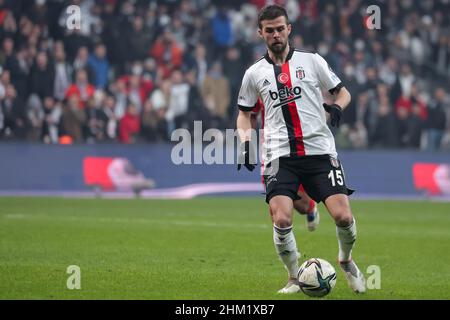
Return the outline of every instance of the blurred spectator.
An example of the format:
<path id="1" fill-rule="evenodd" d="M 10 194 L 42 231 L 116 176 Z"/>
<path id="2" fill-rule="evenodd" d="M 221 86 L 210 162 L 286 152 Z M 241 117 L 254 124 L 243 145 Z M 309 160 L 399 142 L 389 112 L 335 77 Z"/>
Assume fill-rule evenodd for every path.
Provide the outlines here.
<path id="1" fill-rule="evenodd" d="M 28 96 L 28 87 L 29 65 L 27 61 L 28 55 L 27 51 L 25 47 L 20 47 L 14 55 L 8 56 L 6 58 L 4 68 L 10 72 L 11 78 L 11 82 L 19 96 L 24 97 Z"/>
<path id="2" fill-rule="evenodd" d="M 428 108 L 428 120 L 426 124 L 427 132 L 427 150 L 431 151 L 440 149 L 441 143 L 446 127 L 446 120 L 445 105 L 446 93 L 443 87 L 439 87 L 434 92 L 434 99 L 429 103 Z"/>
<path id="3" fill-rule="evenodd" d="M 5 95 L 7 85 L 11 84 L 10 77 L 10 72 L 7 70 L 3 70 L 0 75 L 0 99 L 3 99 Z"/>
<path id="4" fill-rule="evenodd" d="M 129 50 L 128 56 L 130 61 L 134 61 L 143 60 L 147 57 L 149 48 L 153 39 L 153 30 L 145 27 L 143 17 L 138 16 L 133 19 L 133 27 L 129 35 L 129 46 L 128 50 Z"/>
<path id="5" fill-rule="evenodd" d="M 197 78 L 195 70 L 190 70 L 186 75 L 186 80 L 190 87 L 188 98 L 188 116 L 189 128 L 193 133 L 194 125 L 194 121 L 202 121 L 202 125 L 205 130 L 209 128 L 214 127 L 211 121 L 211 114 L 207 108 L 206 110 L 203 100 L 200 87 L 197 83 Z"/>
<path id="6" fill-rule="evenodd" d="M 150 92 L 153 88 L 153 85 L 151 81 L 145 79 L 138 74 L 133 74 L 129 76 L 125 76 L 121 78 L 125 82 L 127 87 L 126 92 L 127 97 L 136 107 L 139 113 L 141 112 L 143 104 L 148 97 Z"/>
<path id="7" fill-rule="evenodd" d="M 149 99 L 150 99 L 153 111 L 154 110 L 160 110 L 160 109 L 164 110 L 164 114 L 167 109 L 168 109 L 170 98 L 171 87 L 171 83 L 169 79 L 167 79 L 162 81 L 160 87 L 156 87 L 152 93 Z"/>
<path id="8" fill-rule="evenodd" d="M 78 49 L 78 51 L 74 61 L 73 62 L 74 71 L 76 72 L 79 70 L 85 70 L 87 73 L 88 79 L 91 84 L 95 77 L 94 71 L 89 63 L 89 51 L 87 47 L 83 46 Z"/>
<path id="9" fill-rule="evenodd" d="M 412 111 L 410 114 L 408 124 L 408 134 L 407 147 L 415 149 L 420 149 L 421 145 L 422 134 L 423 132 L 425 121 L 422 114 L 422 108 L 419 101 L 415 100 L 414 99 L 412 107 Z"/>
<path id="10" fill-rule="evenodd" d="M 189 92 L 190 88 L 189 84 L 185 81 L 183 73 L 179 70 L 175 70 L 172 75 L 172 86 L 170 91 L 170 95 L 168 109 L 165 116 L 168 124 L 169 136 L 175 128 L 188 128 L 189 126 L 187 114 L 188 110 Z"/>
<path id="11" fill-rule="evenodd" d="M 220 58 L 227 47 L 233 44 L 233 38 L 231 21 L 229 16 L 228 11 L 224 4 L 217 8 L 217 11 L 211 21 L 211 26 L 213 39 L 215 46 L 215 53 L 214 58 Z"/>
<path id="12" fill-rule="evenodd" d="M 156 66 L 156 64 L 153 58 L 148 58 L 146 59 L 145 59 L 142 65 L 143 70 L 142 73 L 143 80 L 155 83 L 159 82 L 161 77 L 158 73 Z M 141 74 L 135 70 L 131 72 L 134 74 Z"/>
<path id="13" fill-rule="evenodd" d="M 103 100 L 101 109 L 102 111 L 101 117 L 103 132 L 106 141 L 113 141 L 116 139 L 117 135 L 118 121 L 115 112 L 116 103 L 115 99 L 113 95 L 105 95 Z"/>
<path id="14" fill-rule="evenodd" d="M 66 61 L 66 57 L 63 43 L 59 41 L 55 43 L 54 52 L 54 71 L 55 75 L 54 79 L 53 96 L 56 100 L 62 101 L 71 82 L 71 78 L 73 69 L 71 65 Z"/>
<path id="15" fill-rule="evenodd" d="M 374 144 L 374 138 L 376 131 L 378 108 L 375 112 L 371 108 L 372 103 L 367 92 L 363 92 L 357 96 L 356 106 L 357 118 L 357 122 L 362 123 L 367 132 L 368 144 L 371 148 Z"/>
<path id="16" fill-rule="evenodd" d="M 129 35 L 124 34 L 129 30 L 127 28 L 129 24 L 127 17 L 121 14 L 117 14 L 116 9 L 118 5 L 117 2 L 108 1 L 103 3 L 103 15 L 102 13 L 103 29 L 101 38 L 107 49 L 109 59 L 116 74 L 123 74 L 125 70 L 125 63 L 130 52 L 129 50 L 129 46 L 124 45 L 124 41 Z M 131 30 L 128 34 L 132 34 Z"/>
<path id="17" fill-rule="evenodd" d="M 349 139 L 351 143 L 351 147 L 356 148 L 367 148 L 368 144 L 368 138 L 367 131 L 362 122 L 358 121 L 353 127 L 349 127 Z"/>
<path id="18" fill-rule="evenodd" d="M 94 97 L 89 98 L 84 109 L 85 115 L 85 124 L 83 129 L 84 133 L 83 132 L 84 140 L 88 143 L 93 143 L 98 142 L 104 140 L 104 130 L 103 126 L 104 126 L 102 110 L 97 106 L 98 100 L 103 100 L 102 93 L 100 93 L 100 97 Z"/>
<path id="19" fill-rule="evenodd" d="M 16 33 L 18 27 L 16 21 L 12 12 L 6 10 L 2 10 L 1 16 L 3 17 L 3 21 L 0 24 L 3 28 L 0 28 L 0 38 L 3 39 L 7 39 L 11 40 L 12 39 L 7 37 L 13 37 Z M 0 63 L 3 64 L 4 60 L 0 59 Z"/>
<path id="20" fill-rule="evenodd" d="M 107 86 L 108 82 L 109 63 L 106 57 L 106 48 L 104 44 L 100 43 L 95 45 L 94 53 L 89 56 L 88 61 L 88 65 L 92 68 L 94 76 L 94 80 L 93 82 L 94 86 L 98 89 L 103 89 Z"/>
<path id="21" fill-rule="evenodd" d="M 354 70 L 355 78 L 358 84 L 360 85 L 364 85 L 366 81 L 366 71 L 365 71 L 368 64 L 365 53 L 363 50 L 357 50 L 354 55 L 354 62 L 355 60 L 354 66 Z"/>
<path id="22" fill-rule="evenodd" d="M 440 34 L 437 43 L 433 44 L 432 53 L 433 61 L 437 62 L 436 63 L 436 68 L 439 73 L 443 74 L 447 73 L 448 75 L 450 71 L 450 36 L 444 34 Z"/>
<path id="23" fill-rule="evenodd" d="M 0 52 L 0 63 L 1 65 L 5 65 L 8 60 L 14 56 L 14 43 L 13 39 L 9 37 L 5 37 L 2 42 L 2 49 Z"/>
<path id="24" fill-rule="evenodd" d="M 27 121 L 29 125 L 27 136 L 27 140 L 32 142 L 36 142 L 40 140 L 43 124 L 44 118 L 45 116 L 41 100 L 36 94 L 33 94 L 29 97 L 26 108 Z"/>
<path id="25" fill-rule="evenodd" d="M 0 102 L 1 115 L 0 128 L 0 136 L 8 138 L 13 138 L 24 139 L 26 134 L 26 117 L 23 103 L 21 99 L 17 96 L 17 92 L 12 84 L 8 84 L 5 89 L 5 96 Z"/>
<path id="26" fill-rule="evenodd" d="M 37 39 L 37 35 L 33 33 L 33 24 L 29 17 L 25 15 L 22 15 L 19 20 L 19 23 L 18 34 L 15 39 L 17 45 L 21 47 L 25 47 L 28 45 L 32 46 L 36 45 Z"/>
<path id="27" fill-rule="evenodd" d="M 407 48 L 407 44 L 405 44 L 405 39 L 402 39 L 402 35 L 398 33 L 394 36 L 394 38 L 392 42 L 392 46 L 390 47 L 390 51 L 391 55 L 397 59 L 399 61 L 408 61 L 410 57 L 410 55 Z"/>
<path id="28" fill-rule="evenodd" d="M 158 67 L 162 69 L 164 78 L 169 77 L 171 73 L 176 69 L 181 67 L 183 62 L 183 51 L 177 44 L 174 40 L 173 35 L 169 28 L 165 28 L 160 37 L 159 37 L 151 48 L 150 52 L 151 56 L 155 59 Z"/>
<path id="29" fill-rule="evenodd" d="M 201 43 L 196 45 L 193 56 L 188 57 L 188 61 L 186 63 L 189 70 L 193 70 L 196 72 L 197 78 L 197 84 L 201 86 L 204 80 L 208 70 L 208 65 L 206 47 Z"/>
<path id="30" fill-rule="evenodd" d="M 69 61 L 73 61 L 80 52 L 80 48 L 87 48 L 91 45 L 89 37 L 85 36 L 86 35 L 81 34 L 80 30 L 76 29 L 72 30 L 69 30 L 67 34 L 64 38 L 64 45 Z M 64 22 L 64 29 L 66 29 L 65 24 L 66 19 Z M 75 66 L 75 69 L 81 68 L 76 66 Z M 86 64 L 87 62 L 87 56 L 86 58 Z"/>
<path id="31" fill-rule="evenodd" d="M 173 36 L 174 40 L 182 51 L 184 52 L 186 48 L 186 41 L 185 36 L 186 32 L 186 28 L 183 24 L 182 20 L 180 18 L 177 14 L 175 14 L 172 20 L 171 25 L 171 29 Z"/>
<path id="32" fill-rule="evenodd" d="M 60 121 L 62 114 L 61 104 L 55 102 L 55 100 L 51 97 L 45 97 L 43 105 L 44 105 L 44 117 L 42 130 L 41 137 L 44 143 L 50 144 L 54 144 L 58 143 Z"/>
<path id="33" fill-rule="evenodd" d="M 396 111 L 397 120 L 396 123 L 397 130 L 398 144 L 399 147 L 404 148 L 408 146 L 410 130 L 409 131 L 409 126 L 410 112 L 405 108 L 397 108 Z"/>
<path id="34" fill-rule="evenodd" d="M 382 91 L 379 90 L 379 108 L 376 117 L 376 126 L 374 131 L 372 145 L 379 148 L 393 148 L 398 147 L 399 143 L 397 139 L 398 135 L 398 126 L 395 114 L 394 115 L 393 109 L 389 103 L 389 99 L 386 93 Z"/>
<path id="35" fill-rule="evenodd" d="M 227 66 L 223 69 L 223 73 L 229 84 L 230 95 L 229 104 L 227 107 L 227 116 L 232 122 L 237 116 L 237 109 L 234 104 L 237 100 L 241 82 L 243 75 L 245 71 L 245 66 L 240 52 L 238 48 L 234 47 L 229 47 L 226 52 L 221 66 Z"/>
<path id="36" fill-rule="evenodd" d="M 128 101 L 128 97 L 127 86 L 125 79 L 121 78 L 116 81 L 111 87 L 111 91 L 114 95 L 116 105 L 115 106 L 114 112 L 117 119 L 121 119 L 125 114 L 127 106 Z"/>
<path id="37" fill-rule="evenodd" d="M 226 128 L 225 127 L 228 115 L 228 110 L 230 99 L 230 88 L 228 80 L 224 76 L 222 72 L 222 67 L 220 62 L 215 62 L 206 76 L 201 89 L 204 103 L 212 116 L 215 123 L 213 126 L 222 129 Z"/>
<path id="38" fill-rule="evenodd" d="M 133 103 L 129 103 L 127 106 L 126 112 L 124 116 L 119 123 L 119 141 L 126 144 L 135 143 L 138 135 L 140 131 L 140 120 L 137 108 Z"/>
<path id="39" fill-rule="evenodd" d="M 95 91 L 95 87 L 88 82 L 88 78 L 87 73 L 84 69 L 81 69 L 76 72 L 76 78 L 75 83 L 69 86 L 66 93 L 66 99 L 70 99 L 74 95 L 78 97 L 79 109 L 83 109 L 88 99 L 92 97 Z"/>
<path id="40" fill-rule="evenodd" d="M 60 134 L 63 135 L 70 136 L 74 142 L 79 143 L 83 142 L 83 127 L 85 123 L 86 119 L 85 112 L 80 107 L 81 102 L 81 98 L 78 94 L 73 94 L 68 96 L 67 101 L 63 108 L 61 119 L 61 130 Z"/>
<path id="41" fill-rule="evenodd" d="M 379 72 L 379 76 L 382 81 L 386 84 L 390 86 L 393 86 L 396 82 L 397 81 L 398 65 L 397 60 L 393 57 L 388 57 L 384 63 L 382 65 Z"/>
<path id="42" fill-rule="evenodd" d="M 41 99 L 48 96 L 52 96 L 54 88 L 55 72 L 54 67 L 49 64 L 48 57 L 46 52 L 41 52 L 37 55 L 35 63 L 31 68 L 30 81 L 30 93 L 35 94 Z"/>
<path id="43" fill-rule="evenodd" d="M 165 108 L 154 109 L 151 100 L 147 100 L 144 105 L 142 116 L 141 128 L 141 134 L 146 142 L 162 142 L 167 141 L 167 124 L 165 120 Z"/>
<path id="44" fill-rule="evenodd" d="M 426 120 L 428 116 L 427 109 L 427 107 L 422 96 L 421 97 L 421 92 L 419 88 L 418 83 L 413 83 L 412 87 L 411 88 L 411 97 L 410 97 L 412 104 L 411 113 L 414 113 L 418 115 L 422 120 Z M 413 110 L 415 106 L 417 110 Z"/>
<path id="45" fill-rule="evenodd" d="M 350 92 L 360 92 L 360 87 L 356 81 L 355 76 L 355 72 L 353 64 L 347 62 L 343 67 L 343 74 L 341 78 L 346 88 Z M 348 124 L 353 129 L 358 119 L 357 116 L 356 100 L 355 97 L 349 102 L 351 103 L 347 106 L 343 115 L 343 123 Z"/>
<path id="46" fill-rule="evenodd" d="M 210 34 L 211 30 L 207 27 L 207 23 L 204 18 L 200 14 L 196 14 L 193 18 L 193 24 L 189 26 L 188 30 L 186 32 L 187 35 L 189 35 L 186 40 L 189 45 L 190 48 L 194 48 L 197 44 L 205 42 L 206 40 L 210 38 Z"/>
<path id="47" fill-rule="evenodd" d="M 398 80 L 399 83 L 401 88 L 401 94 L 405 97 L 409 97 L 411 93 L 411 88 L 415 80 L 415 78 L 412 72 L 411 67 L 409 64 L 403 64 L 401 67 L 400 74 Z"/>
<path id="48" fill-rule="evenodd" d="M 395 106 L 397 110 L 403 108 L 406 110 L 408 114 L 413 113 L 413 105 L 416 104 L 419 111 L 419 115 L 422 120 L 426 120 L 427 116 L 427 108 L 421 96 L 420 97 L 420 92 L 417 83 L 413 83 L 410 88 L 409 92 L 410 92 L 409 96 L 401 95 L 397 101 Z"/>

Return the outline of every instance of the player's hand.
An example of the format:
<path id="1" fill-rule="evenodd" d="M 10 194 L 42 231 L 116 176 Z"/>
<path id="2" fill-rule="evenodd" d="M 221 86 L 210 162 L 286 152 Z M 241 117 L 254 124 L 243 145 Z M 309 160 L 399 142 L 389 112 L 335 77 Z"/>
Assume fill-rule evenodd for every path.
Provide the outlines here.
<path id="1" fill-rule="evenodd" d="M 241 168 L 241 165 L 244 165 L 249 171 L 253 171 L 255 169 L 256 165 L 256 151 L 253 147 L 250 141 L 246 141 L 242 143 L 241 144 L 239 149 L 238 160 L 238 168 L 237 166 L 238 172 Z"/>
<path id="2" fill-rule="evenodd" d="M 339 127 L 339 123 L 342 116 L 342 109 L 339 105 L 335 104 L 331 104 L 331 105 L 324 103 L 323 104 L 324 109 L 330 114 L 331 124 L 331 126 L 335 127 L 333 126 Z"/>

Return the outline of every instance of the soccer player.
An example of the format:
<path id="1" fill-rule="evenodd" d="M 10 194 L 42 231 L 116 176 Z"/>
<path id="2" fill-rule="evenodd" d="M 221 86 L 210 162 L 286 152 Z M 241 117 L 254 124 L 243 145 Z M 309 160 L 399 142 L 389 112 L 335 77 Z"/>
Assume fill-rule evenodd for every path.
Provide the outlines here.
<path id="1" fill-rule="evenodd" d="M 242 163 L 248 170 L 253 170 L 255 166 L 256 152 L 251 140 L 251 112 L 259 97 L 264 103 L 264 125 L 263 160 L 266 165 L 264 176 L 266 188 L 266 201 L 269 205 L 273 226 L 273 237 L 276 250 L 288 273 L 288 283 L 278 292 L 283 293 L 299 292 L 297 276 L 299 267 L 298 260 L 300 256 L 292 229 L 292 215 L 294 201 L 298 199 L 298 189 L 301 183 L 306 191 L 316 202 L 322 201 L 335 222 L 339 248 L 338 261 L 348 281 L 350 288 L 359 293 L 365 292 L 365 279 L 352 258 L 352 250 L 356 237 L 356 223 L 351 210 L 348 197 L 354 190 L 347 188 L 342 165 L 338 159 L 333 136 L 326 123 L 326 113 L 330 114 L 331 126 L 338 126 L 344 109 L 351 100 L 351 95 L 325 61 L 320 55 L 291 48 L 288 41 L 292 29 L 285 9 L 276 5 L 263 7 L 258 17 L 258 32 L 268 48 L 266 55 L 249 67 L 244 74 L 238 100 L 239 111 L 237 125 L 241 142 L 241 150 L 238 169 Z M 332 105 L 323 103 L 321 89 L 328 90 L 335 98 Z"/>
<path id="2" fill-rule="evenodd" d="M 293 206 L 296 211 L 301 215 L 306 215 L 306 223 L 308 231 L 315 231 L 320 221 L 320 214 L 317 207 L 316 202 L 309 197 L 301 184 L 297 193 L 299 198 L 299 199 L 294 201 Z M 252 129 L 257 129 L 257 118 L 258 114 L 261 114 L 261 129 L 265 128 L 264 127 L 264 106 L 260 98 L 252 110 L 251 118 Z M 262 181 L 264 185 L 264 178 L 263 174 L 264 170 L 264 162 L 261 165 Z"/>

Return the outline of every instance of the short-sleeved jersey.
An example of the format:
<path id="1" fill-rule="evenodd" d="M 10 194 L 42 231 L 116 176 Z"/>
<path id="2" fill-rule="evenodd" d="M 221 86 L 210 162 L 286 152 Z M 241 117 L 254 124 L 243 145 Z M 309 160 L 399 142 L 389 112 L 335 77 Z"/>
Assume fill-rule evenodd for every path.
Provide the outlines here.
<path id="1" fill-rule="evenodd" d="M 247 69 L 244 75 L 238 98 L 238 107 L 244 111 L 252 111 L 259 98 L 263 101 L 264 109 L 264 127 L 263 160 L 268 163 L 282 156 L 303 156 L 328 154 L 337 158 L 334 138 L 326 123 L 326 115 L 323 105 L 322 88 L 332 93 L 342 87 L 342 83 L 322 57 L 318 54 L 305 51 L 291 49 L 284 64 L 280 66 L 275 64 L 267 54 Z"/>

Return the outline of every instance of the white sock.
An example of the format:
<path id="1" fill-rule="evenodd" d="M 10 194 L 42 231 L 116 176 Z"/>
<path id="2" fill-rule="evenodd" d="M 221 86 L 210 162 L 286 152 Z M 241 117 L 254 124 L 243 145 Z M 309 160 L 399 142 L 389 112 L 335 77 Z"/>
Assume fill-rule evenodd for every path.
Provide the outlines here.
<path id="1" fill-rule="evenodd" d="M 344 262 L 342 261 L 347 261 L 351 260 L 351 255 L 352 249 L 356 240 L 357 233 L 356 226 L 356 222 L 354 218 L 353 221 L 349 226 L 343 227 L 336 226 L 336 232 L 338 240 L 339 248 L 339 261 Z"/>
<path id="2" fill-rule="evenodd" d="M 297 249 L 296 241 L 292 230 L 292 226 L 285 228 L 281 228 L 274 225 L 273 228 L 273 237 L 276 250 L 280 258 L 289 274 L 289 277 L 296 278 L 299 269 L 298 260 L 300 255 Z"/>

